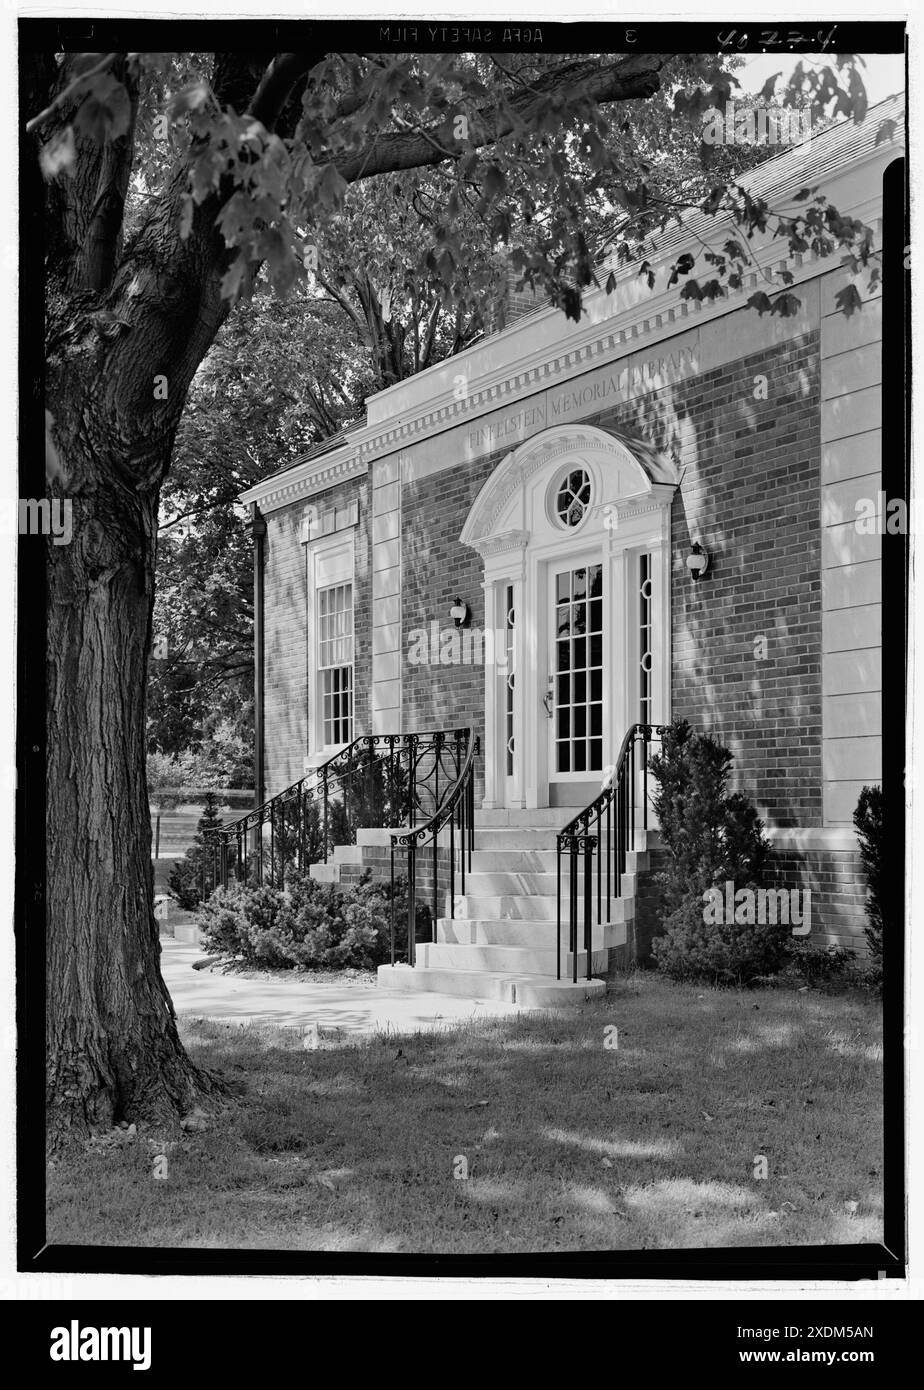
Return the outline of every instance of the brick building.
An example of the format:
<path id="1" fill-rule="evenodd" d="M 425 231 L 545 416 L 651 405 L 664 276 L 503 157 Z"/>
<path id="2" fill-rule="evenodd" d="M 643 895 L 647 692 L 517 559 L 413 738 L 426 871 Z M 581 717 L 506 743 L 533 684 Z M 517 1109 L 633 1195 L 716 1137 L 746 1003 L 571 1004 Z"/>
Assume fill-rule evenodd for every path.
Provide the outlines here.
<path id="1" fill-rule="evenodd" d="M 860 788 L 881 778 L 881 537 L 857 525 L 858 503 L 880 494 L 882 301 L 877 289 L 850 317 L 839 311 L 837 296 L 850 279 L 838 256 L 789 260 L 799 311 L 785 318 L 744 307 L 765 268 L 780 265 L 783 242 L 754 236 L 754 270 L 741 290 L 711 303 L 690 302 L 666 282 L 679 254 L 722 242 L 731 229 L 697 213 L 661 237 L 649 290 L 631 267 L 618 273 L 615 293 L 589 292 L 579 324 L 548 307 L 532 310 L 453 358 L 368 399 L 364 421 L 244 494 L 266 526 L 260 561 L 263 589 L 263 772 L 267 797 L 300 778 L 360 734 L 472 727 L 480 734 L 479 826 L 544 832 L 553 851 L 556 827 L 595 797 L 629 726 L 685 717 L 732 747 L 738 783 L 754 797 L 774 844 L 777 881 L 812 888 L 813 936 L 862 946 L 864 895 L 851 820 Z M 872 226 L 881 245 L 884 171 L 901 155 L 902 103 L 892 98 L 871 110 L 862 125 L 842 124 L 768 161 L 746 178 L 754 194 L 792 210 L 798 189 L 819 186 L 831 204 Z M 603 943 L 623 958 L 643 952 L 642 933 L 630 905 L 622 932 L 610 932 Z M 645 873 L 655 838 L 636 859 L 635 891 L 642 902 Z M 894 138 L 876 141 L 887 116 L 897 121 Z M 469 611 L 460 630 L 449 612 L 459 601 Z M 690 566 L 704 553 L 709 567 L 695 580 Z"/>

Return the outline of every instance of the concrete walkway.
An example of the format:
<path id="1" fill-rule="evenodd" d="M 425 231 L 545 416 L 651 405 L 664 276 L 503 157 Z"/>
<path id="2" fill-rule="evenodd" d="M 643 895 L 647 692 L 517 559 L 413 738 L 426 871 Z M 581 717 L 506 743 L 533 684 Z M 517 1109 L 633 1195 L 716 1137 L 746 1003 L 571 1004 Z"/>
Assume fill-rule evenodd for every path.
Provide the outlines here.
<path id="1" fill-rule="evenodd" d="M 192 967 L 204 954 L 200 947 L 162 938 L 161 968 L 178 1016 L 270 1024 L 301 1029 L 315 1024 L 321 1030 L 336 1030 L 354 1035 L 381 1032 L 407 1033 L 438 1030 L 463 1020 L 515 1015 L 525 1011 L 517 1006 L 494 1000 L 475 1000 L 437 993 L 410 993 L 383 989 L 368 981 L 327 981 L 321 976 L 293 975 L 288 979 L 249 979 L 242 975 Z"/>

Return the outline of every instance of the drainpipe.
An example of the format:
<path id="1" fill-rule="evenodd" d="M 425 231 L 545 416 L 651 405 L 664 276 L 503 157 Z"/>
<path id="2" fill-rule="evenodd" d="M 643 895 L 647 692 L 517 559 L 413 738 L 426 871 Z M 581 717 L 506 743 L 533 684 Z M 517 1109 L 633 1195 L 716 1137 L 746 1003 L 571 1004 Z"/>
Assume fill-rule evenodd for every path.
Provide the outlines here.
<path id="1" fill-rule="evenodd" d="M 257 506 L 253 503 L 252 520 L 254 574 L 254 631 L 255 653 L 255 743 L 254 764 L 255 806 L 260 807 L 265 799 L 264 754 L 264 563 L 267 528 L 266 521 Z"/>

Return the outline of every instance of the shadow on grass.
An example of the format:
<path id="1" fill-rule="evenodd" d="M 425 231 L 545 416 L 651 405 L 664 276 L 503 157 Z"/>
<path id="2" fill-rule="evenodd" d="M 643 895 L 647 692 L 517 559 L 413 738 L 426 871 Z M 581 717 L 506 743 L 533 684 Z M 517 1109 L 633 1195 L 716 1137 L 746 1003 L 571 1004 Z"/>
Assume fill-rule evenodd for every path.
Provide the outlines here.
<path id="1" fill-rule="evenodd" d="M 490 1020 L 436 1033 L 361 1039 L 307 1051 L 298 1032 L 199 1021 L 187 1029 L 186 1041 L 198 1062 L 223 1072 L 240 1097 L 183 1140 L 142 1133 L 137 1142 L 71 1157 L 50 1174 L 49 1238 L 58 1241 L 294 1249 L 477 1253 L 861 1242 L 881 1239 L 881 1060 L 878 1007 L 867 997 L 686 988 L 640 974 L 581 1010 Z M 153 1177 L 155 1153 L 167 1157 L 167 1176 Z"/>

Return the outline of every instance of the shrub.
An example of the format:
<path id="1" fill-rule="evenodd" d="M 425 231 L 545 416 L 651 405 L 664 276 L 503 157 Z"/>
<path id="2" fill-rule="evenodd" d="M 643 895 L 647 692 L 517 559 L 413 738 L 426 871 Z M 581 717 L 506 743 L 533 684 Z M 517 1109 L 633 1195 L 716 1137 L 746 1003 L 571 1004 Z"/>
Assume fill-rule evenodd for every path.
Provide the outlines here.
<path id="1" fill-rule="evenodd" d="M 744 983 L 777 972 L 785 962 L 789 941 L 789 927 L 781 923 L 754 924 L 732 920 L 707 921 L 704 906 L 705 890 L 732 882 L 736 889 L 761 887 L 770 849 L 755 807 L 744 793 L 727 791 L 733 757 L 730 751 L 709 736 L 694 734 L 685 719 L 675 722 L 663 737 L 662 752 L 651 759 L 649 767 L 656 786 L 653 803 L 670 857 L 669 867 L 657 877 L 664 915 L 664 932 L 652 942 L 652 953 L 658 968 L 676 979 L 703 978 Z"/>
<path id="2" fill-rule="evenodd" d="M 688 895 L 677 909 L 666 918 L 664 934 L 655 938 L 651 948 L 658 967 L 674 979 L 707 979 L 713 982 L 748 984 L 758 979 L 776 974 L 786 963 L 790 939 L 788 926 L 772 923 L 704 922 L 703 897 Z"/>
<path id="3" fill-rule="evenodd" d="M 216 829 L 222 822 L 218 809 L 218 801 L 213 792 L 207 792 L 202 813 L 199 819 L 193 845 L 187 851 L 183 860 L 175 862 L 168 879 L 171 892 L 181 908 L 191 911 L 199 906 L 201 899 L 202 858 L 205 832 Z"/>
<path id="4" fill-rule="evenodd" d="M 866 909 L 868 923 L 865 933 L 874 972 L 882 973 L 883 924 L 881 891 L 884 850 L 882 800 L 882 789 L 877 786 L 863 786 L 852 818 L 860 845 L 860 853 L 868 889 Z"/>
<path id="5" fill-rule="evenodd" d="M 238 958 L 248 964 L 266 967 L 308 969 L 371 968 L 390 960 L 391 886 L 373 883 L 368 872 L 355 884 L 342 886 L 320 883 L 305 873 L 290 875 L 286 890 L 233 883 L 227 888 L 218 888 L 200 909 L 199 918 L 207 953 Z M 396 958 L 405 956 L 407 936 L 407 881 L 399 878 L 395 885 Z M 417 936 L 429 930 L 429 911 L 424 904 L 417 904 Z"/>
<path id="6" fill-rule="evenodd" d="M 790 946 L 789 961 L 790 972 L 811 985 L 848 982 L 854 978 L 855 970 L 856 952 L 851 949 L 832 945 L 828 947 L 813 946 L 803 943 L 792 942 Z"/>

